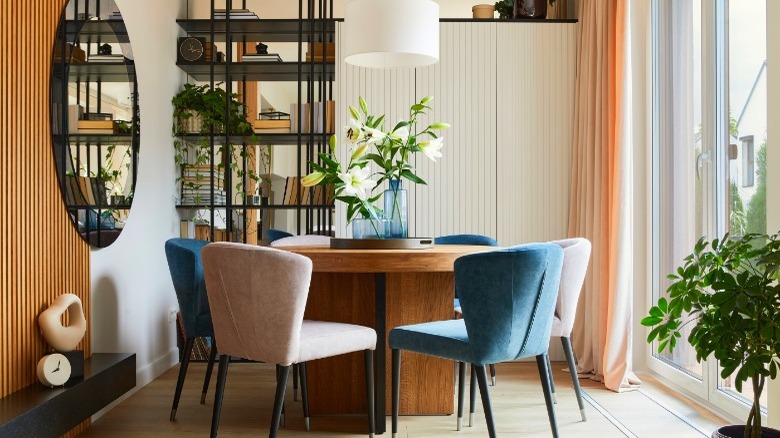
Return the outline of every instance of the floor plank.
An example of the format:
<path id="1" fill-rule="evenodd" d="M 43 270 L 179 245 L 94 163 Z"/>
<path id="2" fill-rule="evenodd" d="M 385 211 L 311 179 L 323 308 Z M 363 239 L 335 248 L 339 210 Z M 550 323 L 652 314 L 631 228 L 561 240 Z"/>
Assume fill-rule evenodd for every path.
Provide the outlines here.
<path id="1" fill-rule="evenodd" d="M 174 367 L 96 421 L 83 437 L 165 437 L 206 436 L 210 428 L 214 387 L 213 382 L 205 405 L 198 403 L 206 364 L 194 363 L 190 367 L 175 423 L 168 420 L 178 367 Z M 592 400 L 610 413 L 606 416 L 586 402 L 588 422 L 580 422 L 579 412 L 568 374 L 562 371 L 566 364 L 553 362 L 558 400 L 556 411 L 561 436 L 600 437 L 657 436 L 656 432 L 662 429 L 667 436 L 692 437 L 703 436 L 696 429 L 674 415 L 674 409 L 664 409 L 643 393 L 616 394 L 604 389 L 600 383 L 582 379 L 581 383 Z M 490 388 L 498 435 L 510 437 L 550 437 L 550 430 L 537 370 L 534 363 L 497 364 L 498 385 Z M 265 436 L 268 432 L 274 391 L 274 367 L 266 364 L 236 363 L 230 367 L 219 431 L 219 437 Z M 365 416 L 342 416 L 316 417 L 312 419 L 312 433 L 305 432 L 300 401 L 292 401 L 292 386 L 290 382 L 287 394 L 287 426 L 280 430 L 279 437 L 352 437 L 366 434 L 367 421 Z M 399 421 L 399 437 L 488 436 L 481 409 L 479 404 L 474 427 L 464 427 L 461 432 L 455 432 L 455 416 L 403 416 Z M 704 410 L 691 407 L 696 413 L 687 415 L 717 424 L 717 417 L 699 412 Z M 609 417 L 630 431 L 627 435 Z M 468 421 L 468 407 L 465 408 L 464 423 Z M 390 437 L 388 417 L 388 433 L 383 436 Z"/>

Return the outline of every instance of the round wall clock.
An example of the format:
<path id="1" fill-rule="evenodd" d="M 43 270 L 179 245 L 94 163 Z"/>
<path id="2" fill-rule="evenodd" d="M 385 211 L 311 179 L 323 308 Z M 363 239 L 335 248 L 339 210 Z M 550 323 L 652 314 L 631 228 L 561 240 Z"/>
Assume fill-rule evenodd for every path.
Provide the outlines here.
<path id="1" fill-rule="evenodd" d="M 204 60 L 205 43 L 205 39 L 196 37 L 179 38 L 179 60 L 186 62 L 195 62 Z"/>

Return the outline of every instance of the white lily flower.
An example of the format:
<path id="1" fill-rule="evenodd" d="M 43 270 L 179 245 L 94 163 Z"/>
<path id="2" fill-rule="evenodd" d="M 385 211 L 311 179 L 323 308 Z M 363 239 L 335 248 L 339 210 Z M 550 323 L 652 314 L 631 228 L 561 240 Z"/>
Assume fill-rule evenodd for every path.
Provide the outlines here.
<path id="1" fill-rule="evenodd" d="M 410 134 L 408 126 L 404 126 L 389 134 L 389 137 L 394 140 L 400 141 L 401 144 L 406 144 L 408 140 Z"/>
<path id="2" fill-rule="evenodd" d="M 345 127 L 346 131 L 347 139 L 351 144 L 355 144 L 359 142 L 364 136 L 363 126 L 360 122 L 356 120 L 351 118 L 349 121 L 349 126 Z"/>
<path id="3" fill-rule="evenodd" d="M 421 143 L 419 145 L 421 151 L 432 160 L 435 162 L 437 158 L 442 157 L 442 153 L 440 151 L 443 145 L 443 138 L 439 137 L 430 141 Z"/>
<path id="4" fill-rule="evenodd" d="M 366 126 L 363 126 L 366 143 L 369 144 L 374 144 L 383 142 L 388 135 L 380 130 L 374 128 L 370 128 Z"/>
<path id="5" fill-rule="evenodd" d="M 356 196 L 361 200 L 367 199 L 366 190 L 372 190 L 376 185 L 375 181 L 368 179 L 371 170 L 367 167 L 363 168 L 356 167 L 351 169 L 346 173 L 339 173 L 338 176 L 345 184 L 343 194 L 345 196 Z"/>

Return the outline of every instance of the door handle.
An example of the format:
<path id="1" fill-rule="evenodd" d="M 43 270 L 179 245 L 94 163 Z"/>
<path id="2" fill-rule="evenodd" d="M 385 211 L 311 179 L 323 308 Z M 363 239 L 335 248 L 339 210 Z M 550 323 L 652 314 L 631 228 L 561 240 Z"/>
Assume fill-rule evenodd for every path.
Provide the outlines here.
<path id="1" fill-rule="evenodd" d="M 706 159 L 709 159 L 709 153 L 708 151 L 704 151 L 700 153 L 699 153 L 696 158 L 696 175 L 697 179 L 701 179 L 701 173 L 702 161 Z"/>

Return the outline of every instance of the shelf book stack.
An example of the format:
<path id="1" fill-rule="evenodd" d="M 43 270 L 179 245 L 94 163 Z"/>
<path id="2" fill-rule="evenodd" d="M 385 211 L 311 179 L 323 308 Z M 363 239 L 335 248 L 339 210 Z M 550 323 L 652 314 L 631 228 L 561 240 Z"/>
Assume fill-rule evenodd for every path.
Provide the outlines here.
<path id="1" fill-rule="evenodd" d="M 282 62 L 280 55 L 275 53 L 263 54 L 256 54 L 248 53 L 241 56 L 241 62 L 263 63 L 266 62 Z"/>
<path id="2" fill-rule="evenodd" d="M 324 102 L 313 102 L 300 105 L 293 103 L 291 106 L 290 118 L 291 118 L 290 133 L 298 133 L 298 117 L 301 121 L 300 129 L 302 133 L 331 133 L 335 132 L 335 101 L 329 100 Z M 313 126 L 310 126 L 313 122 Z"/>
<path id="3" fill-rule="evenodd" d="M 236 20 L 259 19 L 259 17 L 253 12 L 247 9 L 230 9 L 230 20 Z M 227 17 L 227 9 L 214 9 L 214 14 L 213 16 L 214 20 L 225 20 Z"/>
<path id="4" fill-rule="evenodd" d="M 226 201 L 226 193 L 224 189 L 224 172 L 221 170 L 214 170 L 214 199 L 212 199 L 211 175 L 211 169 L 209 165 L 188 165 L 182 168 L 182 193 L 181 204 L 186 205 L 217 204 L 224 204 Z"/>
<path id="5" fill-rule="evenodd" d="M 126 59 L 123 55 L 119 54 L 103 55 L 94 54 L 90 54 L 88 61 L 92 63 L 125 63 Z"/>

